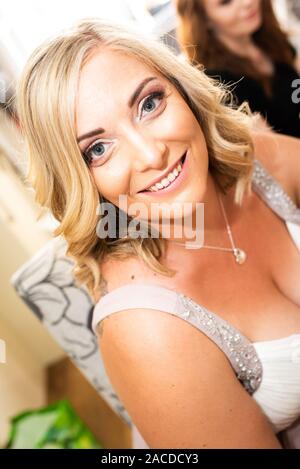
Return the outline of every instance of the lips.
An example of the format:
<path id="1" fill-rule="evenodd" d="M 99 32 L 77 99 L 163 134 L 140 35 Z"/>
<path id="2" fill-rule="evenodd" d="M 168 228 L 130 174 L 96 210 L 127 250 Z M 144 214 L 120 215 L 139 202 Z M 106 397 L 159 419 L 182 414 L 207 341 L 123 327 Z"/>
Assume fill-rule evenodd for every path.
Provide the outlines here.
<path id="1" fill-rule="evenodd" d="M 180 159 L 175 162 L 171 167 L 167 169 L 164 174 L 160 176 L 155 179 L 145 188 L 138 192 L 139 193 L 149 191 L 150 187 L 154 185 L 158 182 L 165 178 L 169 173 L 173 171 L 176 166 L 180 163 L 183 164 L 184 161 L 186 156 L 186 152 L 185 152 Z"/>
<path id="2" fill-rule="evenodd" d="M 258 10 L 256 10 L 254 11 L 247 16 L 246 19 L 246 20 L 251 19 L 251 18 L 256 16 L 258 14 Z"/>

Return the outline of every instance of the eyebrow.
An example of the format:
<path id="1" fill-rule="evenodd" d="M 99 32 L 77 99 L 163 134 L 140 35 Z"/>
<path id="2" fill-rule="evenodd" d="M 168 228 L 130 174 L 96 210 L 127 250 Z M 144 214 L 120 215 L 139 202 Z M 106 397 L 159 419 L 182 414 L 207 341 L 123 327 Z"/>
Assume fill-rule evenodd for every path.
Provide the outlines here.
<path id="1" fill-rule="evenodd" d="M 132 108 L 142 91 L 145 86 L 151 81 L 157 79 L 157 77 L 147 77 L 140 83 L 131 96 L 127 103 L 129 108 Z M 77 138 L 77 143 L 80 143 L 81 141 L 100 134 L 105 132 L 105 129 L 101 128 L 97 128 L 85 134 L 84 134 Z"/>

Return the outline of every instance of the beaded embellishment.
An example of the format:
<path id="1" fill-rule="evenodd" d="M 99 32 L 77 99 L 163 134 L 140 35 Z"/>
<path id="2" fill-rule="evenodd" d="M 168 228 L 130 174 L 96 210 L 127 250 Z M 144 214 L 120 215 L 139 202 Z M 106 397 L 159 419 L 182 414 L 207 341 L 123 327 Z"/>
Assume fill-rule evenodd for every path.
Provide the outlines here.
<path id="1" fill-rule="evenodd" d="M 235 372 L 237 377 L 248 393 L 251 395 L 258 389 L 262 379 L 262 365 L 254 347 L 248 339 L 241 334 L 238 330 L 221 318 L 203 307 L 182 293 L 177 292 L 177 300 L 176 311 L 179 316 L 192 324 L 203 332 L 216 343 L 219 347 L 227 356 Z"/>
<path id="2" fill-rule="evenodd" d="M 267 171 L 258 160 L 254 160 L 254 169 L 252 179 L 253 188 L 276 214 L 285 220 L 293 223 L 300 224 L 300 210 L 278 182 Z"/>

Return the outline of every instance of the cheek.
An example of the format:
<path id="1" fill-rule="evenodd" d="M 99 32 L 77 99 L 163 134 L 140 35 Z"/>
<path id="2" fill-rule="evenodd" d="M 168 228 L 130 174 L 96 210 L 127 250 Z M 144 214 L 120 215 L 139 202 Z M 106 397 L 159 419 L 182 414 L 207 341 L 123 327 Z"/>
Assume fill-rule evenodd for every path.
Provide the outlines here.
<path id="1" fill-rule="evenodd" d="M 230 31 L 239 29 L 240 25 L 238 20 L 234 14 L 227 14 L 221 19 L 220 20 L 221 29 L 225 30 L 229 32 Z"/>
<path id="2" fill-rule="evenodd" d="M 223 32 L 232 32 L 239 29 L 240 27 L 239 12 L 237 8 L 228 9 L 220 9 L 216 11 L 211 15 L 212 23 L 214 24 L 214 28 L 218 31 Z"/>
<path id="3" fill-rule="evenodd" d="M 199 125 L 194 115 L 187 105 L 185 104 L 176 105 L 176 102 L 174 106 L 169 106 L 168 112 L 164 116 L 159 122 L 159 127 L 165 136 L 169 136 L 172 140 L 177 141 L 190 139 L 195 137 L 195 133 L 199 133 L 200 129 Z"/>
<path id="4" fill-rule="evenodd" d="M 120 194 L 127 194 L 129 191 L 129 183 L 130 179 L 129 174 L 129 169 L 116 158 L 115 161 L 108 162 L 101 167 L 95 167 L 90 170 L 94 181 L 97 188 L 98 192 L 108 200 L 114 203 L 116 203 Z"/>

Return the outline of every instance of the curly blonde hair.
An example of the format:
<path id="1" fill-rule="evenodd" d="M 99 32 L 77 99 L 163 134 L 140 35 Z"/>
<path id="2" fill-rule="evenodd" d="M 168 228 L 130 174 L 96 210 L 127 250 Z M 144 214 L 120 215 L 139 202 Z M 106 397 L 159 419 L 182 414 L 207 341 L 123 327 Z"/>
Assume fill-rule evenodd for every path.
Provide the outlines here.
<path id="1" fill-rule="evenodd" d="M 75 261 L 73 272 L 76 282 L 85 285 L 94 299 L 99 292 L 102 280 L 101 263 L 107 255 L 123 259 L 132 256 L 139 256 L 152 269 L 165 275 L 173 275 L 174 271 L 163 265 L 160 259 L 166 246 L 163 238 L 147 238 L 139 239 L 121 238 L 110 244 L 97 236 L 96 227 L 99 220 L 97 209 L 101 198 L 76 140 L 75 123 L 75 103 L 81 69 L 93 50 L 102 46 L 131 55 L 166 77 L 184 98 L 200 124 L 206 141 L 209 159 L 209 169 L 220 189 L 224 192 L 235 184 L 235 202 L 241 204 L 245 190 L 251 192 L 251 178 L 253 166 L 253 143 L 251 137 L 252 116 L 246 103 L 237 109 L 233 106 L 231 93 L 227 88 L 205 75 L 200 66 L 196 67 L 179 57 L 161 41 L 143 35 L 132 26 L 128 27 L 98 19 L 84 19 L 69 30 L 39 46 L 29 58 L 18 83 L 17 92 L 17 107 L 28 155 L 29 165 L 26 179 L 35 190 L 36 202 L 43 207 L 47 207 L 60 223 L 54 232 L 54 236 L 62 235 L 67 241 L 67 255 Z"/>

